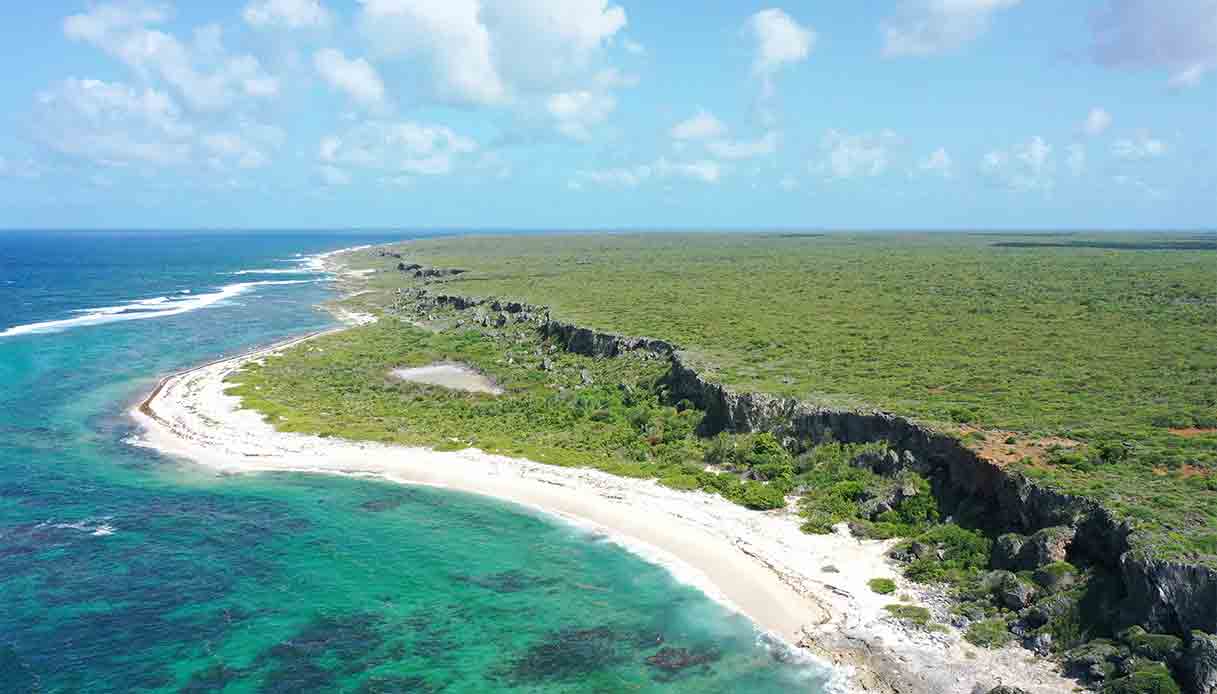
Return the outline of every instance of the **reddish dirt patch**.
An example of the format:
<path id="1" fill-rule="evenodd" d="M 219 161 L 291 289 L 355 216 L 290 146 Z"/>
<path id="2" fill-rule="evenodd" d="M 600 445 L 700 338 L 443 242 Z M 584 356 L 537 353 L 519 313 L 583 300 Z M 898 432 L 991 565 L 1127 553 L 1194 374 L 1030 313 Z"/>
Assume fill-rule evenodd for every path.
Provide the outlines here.
<path id="1" fill-rule="evenodd" d="M 1191 427 L 1187 428 L 1173 428 L 1169 429 L 1170 433 L 1178 436 L 1187 437 L 1194 437 L 1217 434 L 1217 428 L 1200 428 Z"/>
<path id="2" fill-rule="evenodd" d="M 1212 474 L 1212 472 L 1206 469 L 1188 464 L 1185 464 L 1178 470 L 1179 476 L 1183 478 L 1202 477 L 1206 477 Z"/>
<path id="3" fill-rule="evenodd" d="M 1055 447 L 1069 449 L 1080 446 L 1079 442 L 1061 437 L 1032 438 L 1017 432 L 993 430 L 983 430 L 963 424 L 958 430 L 966 446 L 983 457 L 1001 466 L 1009 465 L 1028 459 L 1034 465 L 1041 465 L 1046 461 L 1049 450 Z M 978 438 L 978 434 L 985 438 Z"/>

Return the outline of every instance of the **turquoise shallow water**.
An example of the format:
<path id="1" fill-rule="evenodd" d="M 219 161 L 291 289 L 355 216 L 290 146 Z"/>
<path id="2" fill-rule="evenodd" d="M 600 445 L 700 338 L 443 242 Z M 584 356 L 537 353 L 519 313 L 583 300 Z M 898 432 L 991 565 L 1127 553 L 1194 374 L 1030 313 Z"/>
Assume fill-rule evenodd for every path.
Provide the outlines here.
<path id="1" fill-rule="evenodd" d="M 0 692 L 619 692 L 822 692 L 825 672 L 761 638 L 750 623 L 599 536 L 509 504 L 450 492 L 355 479 L 285 475 L 224 477 L 125 443 L 134 431 L 124 412 L 162 373 L 331 324 L 315 306 L 331 292 L 322 275 L 306 273 L 308 254 L 389 239 L 383 235 L 272 233 L 249 234 L 49 233 L 0 233 L 0 654 Z"/>

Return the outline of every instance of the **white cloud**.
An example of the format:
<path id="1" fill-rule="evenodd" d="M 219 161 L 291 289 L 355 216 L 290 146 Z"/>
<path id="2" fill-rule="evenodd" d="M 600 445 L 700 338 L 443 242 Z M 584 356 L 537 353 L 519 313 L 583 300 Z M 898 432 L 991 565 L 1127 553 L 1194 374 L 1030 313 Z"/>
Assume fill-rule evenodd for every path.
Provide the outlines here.
<path id="1" fill-rule="evenodd" d="M 946 178 L 952 178 L 954 174 L 953 161 L 946 149 L 941 147 L 934 151 L 919 163 L 919 169 L 924 172 Z"/>
<path id="2" fill-rule="evenodd" d="M 892 131 L 885 130 L 877 134 L 866 134 L 852 135 L 835 130 L 829 130 L 822 139 L 821 148 L 825 153 L 825 159 L 821 164 L 813 165 L 812 170 L 824 173 L 831 179 L 843 179 L 878 176 L 886 171 L 890 162 L 890 148 L 902 143 L 900 137 Z"/>
<path id="3" fill-rule="evenodd" d="M 686 162 L 674 162 L 662 157 L 652 163 L 626 167 L 578 171 L 574 179 L 568 182 L 568 188 L 575 190 L 582 190 L 587 182 L 605 186 L 622 187 L 636 187 L 654 179 L 675 177 L 686 178 L 706 183 L 718 183 L 724 172 L 721 164 L 711 160 L 701 160 Z"/>
<path id="4" fill-rule="evenodd" d="M 952 51 L 978 38 L 987 31 L 995 13 L 1018 5 L 1022 0 L 905 0 L 896 16 L 882 22 L 881 29 L 884 39 L 883 54 L 890 57 L 929 55 Z"/>
<path id="5" fill-rule="evenodd" d="M 1083 130 L 1087 135 L 1094 136 L 1100 135 L 1109 128 L 1113 120 L 1110 114 L 1102 108 L 1096 107 L 1091 109 L 1083 125 Z"/>
<path id="6" fill-rule="evenodd" d="M 358 24 L 383 55 L 421 59 L 427 66 L 436 95 L 443 100 L 481 105 L 500 105 L 510 102 L 518 91 L 566 91 L 570 80 L 583 73 L 605 43 L 627 24 L 624 10 L 604 0 L 360 0 L 362 7 Z"/>
<path id="7" fill-rule="evenodd" d="M 770 155 L 776 152 L 780 137 L 778 133 L 770 131 L 755 141 L 747 141 L 739 140 L 735 141 L 719 140 L 708 143 L 706 148 L 717 158 L 733 160 L 746 159 Z"/>
<path id="8" fill-rule="evenodd" d="M 353 180 L 351 174 L 340 168 L 330 165 L 323 165 L 318 168 L 318 172 L 322 180 L 325 185 L 334 187 L 350 185 Z"/>
<path id="9" fill-rule="evenodd" d="M 699 109 L 697 113 L 691 117 L 674 125 L 670 131 L 671 137 L 678 140 L 690 140 L 715 138 L 724 136 L 727 132 L 727 127 L 716 117 L 712 113 Z"/>
<path id="10" fill-rule="evenodd" d="M 1196 85 L 1209 73 L 1217 69 L 1217 0 L 1107 0 L 1105 8 L 1096 14 L 1093 29 L 1092 55 L 1098 63 L 1112 68 L 1135 69 L 1163 69 L 1169 74 L 1169 84 L 1173 87 L 1182 88 Z"/>
<path id="11" fill-rule="evenodd" d="M 1085 172 L 1086 164 L 1086 151 L 1084 146 L 1079 144 L 1071 144 L 1068 149 L 1068 154 L 1066 160 L 1066 165 L 1074 177 L 1079 177 Z"/>
<path id="12" fill-rule="evenodd" d="M 68 38 L 94 45 L 129 66 L 142 78 L 158 77 L 176 89 L 188 104 L 199 110 L 220 110 L 231 104 L 239 96 L 266 97 L 278 94 L 278 81 L 265 72 L 257 59 L 249 55 L 231 56 L 224 52 L 219 27 L 212 24 L 196 30 L 194 46 L 189 46 L 171 35 L 149 27 L 167 22 L 169 12 L 162 6 L 148 7 L 139 5 L 123 6 L 102 4 L 85 13 L 69 16 L 64 23 L 64 32 Z"/>
<path id="13" fill-rule="evenodd" d="M 583 190 L 582 181 L 586 181 L 603 185 L 631 187 L 637 187 L 651 178 L 654 173 L 653 167 L 648 164 L 630 167 L 612 168 L 577 172 L 575 180 L 570 182 L 569 187 L 576 190 Z"/>
<path id="14" fill-rule="evenodd" d="M 290 29 L 323 28 L 331 24 L 332 16 L 319 0 L 252 0 L 244 8 L 242 14 L 245 21 L 252 26 L 259 27 L 277 26 Z"/>
<path id="15" fill-rule="evenodd" d="M 255 169 L 264 167 L 271 162 L 266 150 L 279 148 L 286 139 L 286 133 L 277 127 L 256 125 L 248 122 L 240 125 L 239 131 L 227 131 L 212 133 L 203 136 L 199 142 L 208 155 L 207 162 L 213 169 L 224 170 L 234 166 L 241 169 Z"/>
<path id="16" fill-rule="evenodd" d="M 147 87 L 141 89 L 120 83 L 73 78 L 40 92 L 35 100 L 36 134 L 51 149 L 63 155 L 80 158 L 101 166 L 192 167 L 193 172 L 207 168 L 218 171 L 262 168 L 270 163 L 272 153 L 283 145 L 288 135 L 281 129 L 247 120 L 232 121 L 227 128 L 205 132 L 185 119 L 182 111 L 169 94 Z"/>
<path id="17" fill-rule="evenodd" d="M 624 49 L 630 54 L 639 56 L 646 55 L 647 51 L 644 45 L 636 41 L 629 39 L 625 39 L 623 42 Z"/>
<path id="18" fill-rule="evenodd" d="M 385 99 L 385 85 L 374 67 L 365 59 L 347 59 L 343 53 L 334 49 L 323 49 L 314 54 L 314 64 L 318 72 L 327 83 L 344 92 L 357 102 L 365 106 L 373 107 L 382 105 Z"/>
<path id="19" fill-rule="evenodd" d="M 125 165 L 136 164 L 169 165 L 186 163 L 192 155 L 194 128 L 182 120 L 180 109 L 168 94 L 149 88 L 140 90 L 124 84 L 71 78 L 52 88 L 39 93 L 36 100 L 36 133 L 48 146 L 62 154 L 84 158 L 105 165 Z"/>
<path id="20" fill-rule="evenodd" d="M 1133 138 L 1124 138 L 1116 141 L 1113 145 L 1113 154 L 1118 158 L 1128 160 L 1142 160 L 1160 157 L 1168 152 L 1168 145 L 1164 142 L 1151 136 L 1148 132 L 1141 131 Z"/>
<path id="21" fill-rule="evenodd" d="M 771 8 L 757 12 L 748 19 L 747 27 L 756 42 L 756 54 L 753 65 L 754 72 L 764 75 L 771 74 L 786 64 L 802 62 L 807 58 L 816 40 L 816 35 L 813 29 L 802 26 L 781 9 Z"/>
<path id="22" fill-rule="evenodd" d="M 590 128 L 605 121 L 616 107 L 616 100 L 611 94 L 582 90 L 553 94 L 546 100 L 546 109 L 556 122 L 559 132 L 574 139 L 585 140 L 590 138 Z"/>
<path id="23" fill-rule="evenodd" d="M 721 178 L 723 171 L 722 167 L 718 162 L 711 160 L 701 160 L 690 162 L 669 162 L 666 158 L 662 158 L 656 162 L 656 169 L 661 176 L 671 175 L 694 179 L 709 183 L 717 183 Z"/>
<path id="24" fill-rule="evenodd" d="M 351 166 L 420 175 L 445 175 L 451 172 L 459 158 L 477 151 L 477 142 L 444 126 L 428 125 L 411 122 L 392 123 L 372 121 L 357 126 L 343 134 L 324 138 L 319 145 L 319 156 L 324 164 Z"/>
<path id="25" fill-rule="evenodd" d="M 1053 147 L 1040 136 L 1034 136 L 1025 143 L 1019 144 L 1007 150 L 995 150 L 988 153 L 982 158 L 981 167 L 982 173 L 1005 186 L 1017 191 L 1050 190 L 1055 186 L 1055 165 L 1052 157 Z"/>

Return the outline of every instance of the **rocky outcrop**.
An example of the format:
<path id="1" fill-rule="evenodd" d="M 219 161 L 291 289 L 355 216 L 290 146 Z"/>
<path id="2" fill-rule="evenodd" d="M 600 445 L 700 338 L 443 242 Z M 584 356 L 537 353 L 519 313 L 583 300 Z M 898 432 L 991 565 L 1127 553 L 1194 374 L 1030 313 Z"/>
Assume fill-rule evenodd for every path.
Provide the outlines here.
<path id="1" fill-rule="evenodd" d="M 1217 694 L 1217 636 L 1196 631 L 1191 634 L 1189 643 L 1180 668 L 1184 677 L 1184 682 L 1191 692 L 1198 694 Z"/>
<path id="2" fill-rule="evenodd" d="M 1183 635 L 1194 629 L 1212 633 L 1217 631 L 1217 570 L 1210 567 L 1156 559 L 1141 551 L 1124 553 L 1119 560 L 1120 569 L 1127 598 L 1124 603 L 1123 621 L 1144 625 L 1151 631 Z"/>
<path id="3" fill-rule="evenodd" d="M 542 334 L 560 344 L 568 351 L 587 356 L 607 358 L 618 356 L 627 352 L 645 352 L 656 356 L 667 357 L 674 354 L 674 348 L 670 343 L 657 339 L 642 337 L 626 337 L 610 333 L 601 332 L 554 320 L 546 320 L 540 327 Z"/>

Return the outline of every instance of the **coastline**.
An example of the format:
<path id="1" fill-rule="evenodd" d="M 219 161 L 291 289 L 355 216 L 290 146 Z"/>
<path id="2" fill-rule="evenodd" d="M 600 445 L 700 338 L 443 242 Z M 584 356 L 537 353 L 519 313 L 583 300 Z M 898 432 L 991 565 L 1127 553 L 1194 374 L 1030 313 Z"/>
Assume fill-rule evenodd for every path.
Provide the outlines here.
<path id="1" fill-rule="evenodd" d="M 286 471 L 375 477 L 396 483 L 429 485 L 502 499 L 597 531 L 649 561 L 666 566 L 677 577 L 748 617 L 762 629 L 837 667 L 839 684 L 852 691 L 905 692 L 983 692 L 999 683 L 1014 684 L 1034 694 L 1073 691 L 1077 683 L 1060 677 L 1050 664 L 1015 646 L 991 652 L 962 643 L 957 631 L 935 633 L 899 624 L 883 608 L 898 598 L 874 594 L 865 584 L 872 578 L 892 578 L 900 587 L 899 595 L 930 608 L 936 620 L 946 621 L 945 603 L 924 587 L 905 583 L 885 554 L 891 542 L 857 540 L 844 532 L 823 536 L 802 534 L 797 516 L 788 511 L 754 512 L 707 493 L 671 490 L 651 480 L 626 479 L 587 469 L 564 468 L 474 451 L 445 452 L 278 432 L 257 413 L 241 409 L 239 399 L 225 392 L 224 378 L 250 362 L 344 328 L 339 326 L 168 376 L 131 412 L 144 433 L 139 444 L 204 465 L 222 474 Z M 347 316 L 355 321 L 375 320 L 369 316 Z"/>

